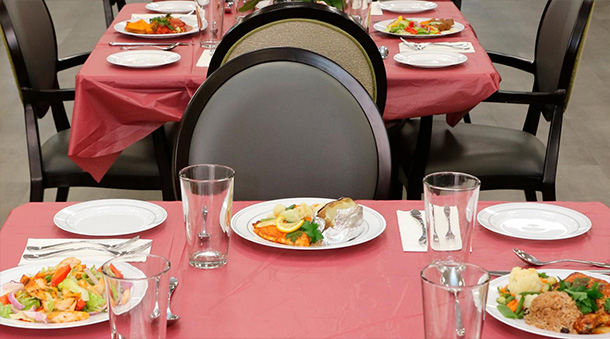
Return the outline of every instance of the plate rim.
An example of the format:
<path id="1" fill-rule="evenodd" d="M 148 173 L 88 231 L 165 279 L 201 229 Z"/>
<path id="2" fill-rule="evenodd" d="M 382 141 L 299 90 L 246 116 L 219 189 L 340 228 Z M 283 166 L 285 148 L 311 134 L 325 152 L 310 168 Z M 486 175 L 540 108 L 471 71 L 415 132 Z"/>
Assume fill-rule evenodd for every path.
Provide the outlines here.
<path id="1" fill-rule="evenodd" d="M 414 38 L 423 38 L 425 39 L 430 38 L 434 38 L 443 37 L 459 33 L 465 29 L 465 25 L 460 22 L 454 20 L 454 26 L 456 27 L 456 31 L 448 33 L 435 34 L 431 35 L 421 35 L 405 34 L 393 33 L 384 31 L 384 28 L 392 21 L 397 19 L 388 19 L 373 23 L 373 28 L 378 32 L 389 35 L 396 36 Z M 407 17 L 403 19 L 423 21 L 433 19 L 429 17 L 424 17 L 420 18 L 416 17 Z"/>
<path id="2" fill-rule="evenodd" d="M 206 29 L 207 27 L 207 21 L 202 20 L 202 28 L 199 28 L 197 23 L 190 20 L 187 24 L 191 25 L 193 27 L 190 31 L 178 33 L 162 34 L 148 34 L 134 33 L 125 31 L 125 27 L 127 22 L 132 22 L 132 19 L 128 20 L 125 20 L 117 23 L 112 26 L 115 31 L 119 33 L 124 35 L 133 36 L 145 39 L 168 39 L 182 37 L 193 34 Z"/>
<path id="3" fill-rule="evenodd" d="M 108 55 L 106 61 L 112 64 L 118 66 L 130 68 L 152 68 L 159 67 L 175 63 L 181 59 L 181 55 L 177 53 L 171 51 L 155 50 L 149 50 L 131 50 L 118 52 Z M 115 57 L 120 54 L 159 54 L 166 55 L 169 57 L 173 57 L 174 59 L 167 62 L 142 66 L 122 64 L 117 62 L 111 61 L 111 57 Z"/>
<path id="4" fill-rule="evenodd" d="M 263 206 L 268 204 L 273 206 L 269 209 L 265 209 L 269 214 L 275 204 L 288 202 L 293 203 L 297 202 L 316 203 L 325 203 L 336 200 L 331 198 L 301 197 L 285 198 L 264 201 L 248 206 L 235 213 L 231 219 L 231 229 L 243 239 L 259 245 L 268 247 L 292 250 L 310 251 L 323 250 L 329 250 L 355 246 L 373 240 L 381 235 L 387 227 L 387 222 L 381 214 L 372 208 L 359 204 L 363 209 L 363 213 L 369 217 L 376 218 L 380 221 L 378 228 L 372 231 L 367 236 L 367 232 L 362 233 L 352 240 L 342 243 L 324 247 L 307 247 L 293 246 L 276 243 L 260 238 L 256 238 L 250 237 L 248 233 L 242 233 L 242 229 L 237 226 L 237 219 L 243 215 Z M 246 225 L 246 231 L 250 229 L 251 225 Z"/>
<path id="5" fill-rule="evenodd" d="M 172 11 L 166 9 L 162 9 L 163 6 L 168 4 L 169 3 L 174 2 L 178 2 L 186 4 L 192 4 L 193 2 L 192 1 L 176 0 L 172 0 L 168 1 L 164 1 L 152 2 L 146 4 L 145 7 L 148 10 L 153 11 L 159 13 L 171 14 L 176 13 L 187 13 L 190 11 L 195 9 L 194 3 L 193 8 L 189 10 L 184 12 L 180 12 Z"/>
<path id="6" fill-rule="evenodd" d="M 165 208 L 151 202 L 147 201 L 132 199 L 97 199 L 95 200 L 81 202 L 64 207 L 54 215 L 53 220 L 55 226 L 67 232 L 75 234 L 98 237 L 118 236 L 132 234 L 149 230 L 162 224 L 167 218 L 168 214 Z M 65 223 L 65 220 L 60 219 L 62 215 L 70 211 L 70 209 L 78 208 L 83 206 L 100 204 L 109 202 L 120 203 L 129 203 L 133 205 L 140 205 L 137 207 L 147 206 L 152 210 L 156 210 L 155 219 L 148 225 L 144 226 L 144 228 L 135 230 L 128 230 L 123 232 L 119 232 L 94 234 L 77 230 L 71 227 Z M 162 215 L 158 218 L 157 218 L 158 214 Z"/>
<path id="7" fill-rule="evenodd" d="M 457 52 L 434 51 L 428 52 L 430 51 L 406 51 L 408 52 L 403 52 L 395 54 L 393 58 L 398 63 L 414 67 L 423 68 L 442 68 L 454 66 L 459 65 L 464 63 L 468 60 L 467 56 L 461 53 Z M 425 66 L 408 63 L 397 60 L 397 57 L 401 56 L 418 55 L 422 55 L 424 54 L 441 55 L 445 55 L 454 56 L 459 59 L 456 63 L 446 65 L 434 66 Z"/>
<path id="8" fill-rule="evenodd" d="M 489 206 L 478 212 L 477 216 L 477 220 L 481 226 L 495 233 L 506 236 L 520 239 L 550 241 L 568 239 L 576 237 L 586 233 L 592 228 L 592 222 L 589 217 L 582 213 L 573 209 L 566 207 L 557 205 L 532 202 L 511 202 L 507 203 L 502 203 Z M 552 237 L 534 238 L 506 233 L 488 223 L 487 219 L 483 220 L 486 213 L 493 215 L 489 210 L 498 207 L 503 208 L 501 207 L 515 206 L 515 205 L 539 207 L 544 207 L 544 209 L 551 210 L 555 209 L 569 212 L 571 214 L 575 215 L 584 219 L 585 224 L 583 227 L 579 227 L 579 230 L 573 233 L 559 237 Z"/>
<path id="9" fill-rule="evenodd" d="M 607 334 L 566 334 L 542 329 L 526 324 L 523 319 L 509 319 L 502 316 L 495 306 L 496 306 L 495 302 L 497 293 L 497 287 L 500 281 L 507 281 L 510 274 L 506 274 L 490 281 L 488 290 L 487 299 L 485 307 L 486 312 L 495 319 L 504 324 L 516 329 L 526 332 L 548 337 L 555 338 L 607 338 Z M 563 279 L 568 275 L 575 272 L 581 272 L 591 276 L 592 277 L 601 279 L 610 283 L 610 277 L 590 271 L 584 270 L 562 269 L 535 269 L 539 272 L 543 272 L 549 275 L 558 276 Z M 514 323 L 514 321 L 523 321 L 523 323 Z"/>
<path id="10" fill-rule="evenodd" d="M 419 13 L 427 11 L 434 9 L 438 7 L 438 4 L 434 2 L 430 1 L 424 1 L 404 0 L 399 0 L 395 1 L 389 1 L 380 3 L 379 7 L 383 10 L 385 10 L 394 13 Z M 422 3 L 427 5 L 432 7 L 414 11 L 406 11 L 404 10 L 387 8 L 387 6 L 390 6 L 399 3 Z"/>
<path id="11" fill-rule="evenodd" d="M 109 314 L 106 312 L 92 316 L 88 319 L 75 322 L 56 324 L 60 326 L 47 326 L 50 324 L 38 323 L 33 323 L 4 318 L 0 318 L 0 325 L 10 327 L 37 330 L 49 330 L 81 327 L 100 323 L 109 320 Z M 55 266 L 62 260 L 60 256 L 53 259 L 45 259 L 23 265 L 18 265 L 4 270 L 0 272 L 0 285 L 4 284 L 4 280 L 8 281 L 13 280 L 14 276 L 11 276 L 12 271 L 23 272 L 22 274 L 29 273 L 33 274 L 40 270 L 40 268 L 50 266 Z M 107 258 L 85 257 L 80 260 L 88 265 L 93 265 L 100 266 L 109 259 Z M 92 321 L 88 321 L 93 317 L 97 316 L 101 316 Z M 29 272 L 30 268 L 36 271 Z M 30 325 L 28 326 L 19 326 L 21 325 Z M 44 263 L 50 263 L 47 265 Z M 8 278 L 6 278 L 8 272 Z M 29 270 L 26 272 L 22 271 Z"/>

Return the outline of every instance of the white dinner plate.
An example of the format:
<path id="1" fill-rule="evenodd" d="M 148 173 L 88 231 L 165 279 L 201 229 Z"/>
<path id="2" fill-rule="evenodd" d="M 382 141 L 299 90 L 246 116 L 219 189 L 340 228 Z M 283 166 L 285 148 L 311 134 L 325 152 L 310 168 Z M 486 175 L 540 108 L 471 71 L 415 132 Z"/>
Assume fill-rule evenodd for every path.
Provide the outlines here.
<path id="1" fill-rule="evenodd" d="M 67 207 L 59 211 L 54 217 L 54 222 L 57 227 L 68 232 L 82 235 L 95 236 L 116 236 L 141 232 L 155 227 L 161 224 L 167 218 L 167 214 L 166 210 L 155 204 L 143 201 L 127 199 L 102 199 L 75 204 Z"/>
<path id="2" fill-rule="evenodd" d="M 465 26 L 457 21 L 454 21 L 454 25 L 448 30 L 440 32 L 440 34 L 422 35 L 412 34 L 407 32 L 401 33 L 393 33 L 385 31 L 386 27 L 392 22 L 397 19 L 389 19 L 382 21 L 377 22 L 372 26 L 377 31 L 387 34 L 396 36 L 400 36 L 412 38 L 434 38 L 441 37 L 458 33 L 464 30 Z M 419 22 L 428 20 L 431 18 L 405 18 L 405 19 L 418 21 Z"/>
<path id="3" fill-rule="evenodd" d="M 134 68 L 150 68 L 157 67 L 177 62 L 181 58 L 179 54 L 173 52 L 158 50 L 133 50 L 131 51 L 127 51 L 115 53 L 107 57 L 107 61 L 112 64 L 125 67 Z"/>
<path id="4" fill-rule="evenodd" d="M 591 338 L 608 338 L 607 334 L 592 335 L 592 334 L 585 335 L 560 333 L 542 329 L 526 324 L 524 319 L 510 319 L 503 316 L 497 309 L 497 304 L 496 300 L 499 296 L 498 287 L 505 287 L 508 283 L 509 275 L 505 275 L 495 279 L 490 282 L 489 287 L 486 306 L 486 312 L 496 319 L 505 324 L 520 330 L 523 331 L 548 337 L 557 338 L 576 338 L 580 339 Z M 565 278 L 572 273 L 580 271 L 559 269 L 539 269 L 539 273 L 545 273 L 549 276 L 552 276 L 564 279 Z M 600 279 L 610 282 L 610 277 L 605 275 L 588 272 L 582 272 L 592 277 Z"/>
<path id="5" fill-rule="evenodd" d="M 271 5 L 271 1 L 269 0 L 260 0 L 255 6 L 256 9 L 260 9 L 265 7 Z"/>
<path id="6" fill-rule="evenodd" d="M 385 230 L 386 222 L 384 218 L 376 211 L 363 205 L 363 231 L 357 237 L 346 242 L 327 246 L 317 246 L 303 247 L 286 245 L 269 241 L 258 236 L 253 230 L 253 224 L 257 221 L 266 217 L 271 214 L 275 205 L 280 204 L 287 206 L 303 202 L 312 205 L 318 203 L 323 204 L 334 200 L 323 198 L 288 198 L 283 199 L 268 201 L 249 206 L 241 210 L 234 215 L 231 221 L 231 226 L 234 232 L 243 238 L 249 241 L 266 246 L 278 248 L 297 250 L 324 250 L 348 247 L 358 245 L 369 241 L 379 236 Z"/>
<path id="7" fill-rule="evenodd" d="M 108 313 L 98 313 L 89 317 L 88 319 L 80 321 L 65 323 L 34 323 L 5 318 L 0 317 L 0 325 L 19 328 L 34 329 L 60 329 L 78 327 L 90 325 L 106 321 L 109 319 Z M 55 266 L 64 259 L 55 258 L 57 259 L 44 259 L 37 262 L 8 269 L 0 272 L 0 286 L 13 280 L 18 282 L 24 274 L 32 276 L 38 272 L 44 267 Z M 91 257 L 87 257 L 81 261 L 89 267 L 93 265 L 97 268 L 104 264 L 107 259 L 100 259 Z M 134 300 L 134 306 L 140 302 L 146 291 L 146 287 L 140 284 L 134 293 L 137 297 Z M 133 273 L 136 275 L 142 275 L 144 274 L 133 266 Z"/>
<path id="8" fill-rule="evenodd" d="M 383 10 L 398 13 L 417 13 L 426 11 L 434 9 L 438 7 L 436 3 L 428 1 L 385 1 L 379 3 L 379 7 Z"/>
<path id="9" fill-rule="evenodd" d="M 153 2 L 146 4 L 145 8 L 151 11 L 162 13 L 187 13 L 191 11 L 195 10 L 195 5 L 194 1 L 162 1 L 160 2 Z"/>
<path id="10" fill-rule="evenodd" d="M 421 68 L 442 68 L 461 64 L 468 60 L 466 55 L 454 52 L 432 52 L 419 51 L 415 52 L 405 52 L 394 55 L 394 60 L 400 63 Z"/>
<path id="11" fill-rule="evenodd" d="M 496 233 L 517 238 L 533 240 L 554 240 L 565 239 L 575 237 L 585 233 L 591 228 L 591 223 L 590 219 L 581 213 L 568 208 L 554 205 L 537 203 L 505 203 L 488 207 L 479 212 L 477 219 L 482 226 Z"/>
<path id="12" fill-rule="evenodd" d="M 191 29 L 185 32 L 178 33 L 162 34 L 146 34 L 134 33 L 126 31 L 125 29 L 127 22 L 131 22 L 132 20 L 120 22 L 114 25 L 114 30 L 122 34 L 143 38 L 150 39 L 165 39 L 181 37 L 187 35 L 189 35 L 198 32 L 198 26 L 196 17 L 192 16 L 187 16 L 182 18 L 183 22 L 191 27 Z M 207 21 L 203 21 L 201 30 L 204 30 L 207 26 Z"/>

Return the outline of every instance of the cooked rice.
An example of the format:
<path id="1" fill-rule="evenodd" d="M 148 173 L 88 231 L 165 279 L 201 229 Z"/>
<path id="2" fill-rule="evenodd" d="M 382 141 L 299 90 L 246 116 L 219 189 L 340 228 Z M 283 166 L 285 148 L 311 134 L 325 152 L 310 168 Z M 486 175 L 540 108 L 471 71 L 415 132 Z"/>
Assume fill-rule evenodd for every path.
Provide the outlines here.
<path id="1" fill-rule="evenodd" d="M 529 313 L 523 317 L 527 324 L 535 326 L 539 328 L 561 333 L 563 329 L 568 329 L 570 333 L 577 333 L 573 328 L 574 321 L 582 315 L 573 299 L 567 293 L 563 292 L 552 291 L 543 293 L 534 299 L 529 309 Z"/>

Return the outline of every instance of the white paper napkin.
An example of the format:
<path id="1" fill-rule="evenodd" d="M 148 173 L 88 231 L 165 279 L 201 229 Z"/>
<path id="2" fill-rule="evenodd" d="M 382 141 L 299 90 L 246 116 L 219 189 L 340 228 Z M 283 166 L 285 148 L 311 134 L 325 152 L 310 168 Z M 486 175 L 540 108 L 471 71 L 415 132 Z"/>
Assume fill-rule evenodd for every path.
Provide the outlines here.
<path id="1" fill-rule="evenodd" d="M 371 8 L 370 15 L 373 16 L 379 16 L 383 15 L 382 9 L 380 8 L 379 3 L 380 2 L 372 2 L 371 4 Z"/>
<path id="2" fill-rule="evenodd" d="M 469 45 L 467 49 L 459 49 L 448 46 L 437 45 L 431 44 L 425 47 L 421 52 L 428 52 L 432 51 L 437 52 L 447 52 L 470 53 L 474 53 L 475 51 L 473 45 L 469 42 L 465 42 Z M 407 46 L 403 43 L 399 43 L 399 48 L 400 52 L 415 52 L 417 51 Z"/>
<path id="3" fill-rule="evenodd" d="M 417 220 L 412 217 L 408 211 L 396 210 L 401 240 L 404 252 L 427 252 L 427 243 L 421 244 L 418 241 L 422 233 L 422 229 L 420 224 Z M 422 215 L 423 217 L 423 210 Z"/>
<path id="4" fill-rule="evenodd" d="M 204 49 L 201 56 L 200 57 L 196 64 L 196 67 L 209 67 L 210 62 L 213 54 L 210 49 Z"/>
<path id="5" fill-rule="evenodd" d="M 18 265 L 33 263 L 44 259 L 23 259 L 23 254 L 33 254 L 50 252 L 65 248 L 74 248 L 77 250 L 61 253 L 54 256 L 50 256 L 43 258 L 55 258 L 60 259 L 73 256 L 78 258 L 87 257 L 105 258 L 109 259 L 113 257 L 111 254 L 104 251 L 90 250 L 86 249 L 78 250 L 78 248 L 88 247 L 86 243 L 79 243 L 77 244 L 73 244 L 42 251 L 28 251 L 26 248 L 22 254 L 21 259 Z M 92 242 L 97 242 L 111 245 L 114 244 L 126 241 L 128 239 L 87 239 L 63 238 L 45 239 L 29 238 L 27 242 L 26 246 L 43 246 L 66 242 L 85 240 Z M 140 239 L 134 242 L 123 248 L 118 249 L 120 250 L 126 250 L 134 248 L 144 244 L 152 242 L 152 239 Z M 151 247 L 149 248 L 139 253 L 150 253 Z"/>
<path id="6" fill-rule="evenodd" d="M 146 20 L 154 17 L 165 16 L 166 14 L 159 13 L 157 14 L 132 14 L 131 19 L 131 20 L 135 20 L 144 19 Z M 173 14 L 172 14 L 171 13 L 171 17 L 191 20 L 195 22 L 197 21 L 196 15 Z"/>

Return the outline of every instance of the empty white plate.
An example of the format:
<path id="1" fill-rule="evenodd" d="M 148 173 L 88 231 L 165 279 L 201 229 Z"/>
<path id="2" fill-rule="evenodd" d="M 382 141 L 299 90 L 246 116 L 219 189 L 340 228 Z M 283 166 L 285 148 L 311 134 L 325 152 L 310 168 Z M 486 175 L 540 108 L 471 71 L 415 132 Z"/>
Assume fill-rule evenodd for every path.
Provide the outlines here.
<path id="1" fill-rule="evenodd" d="M 464 54 L 449 52 L 431 52 L 420 51 L 416 52 L 405 52 L 394 55 L 394 60 L 400 63 L 416 67 L 425 68 L 439 68 L 452 66 L 464 63 L 468 59 Z"/>
<path id="2" fill-rule="evenodd" d="M 159 225 L 167 218 L 167 212 L 161 207 L 155 204 L 143 201 L 127 199 L 106 199 L 85 202 L 72 205 L 61 210 L 55 215 L 54 220 L 55 225 L 61 229 L 71 233 L 93 236 L 113 236 L 129 234 L 140 232 L 150 229 Z"/>
<path id="3" fill-rule="evenodd" d="M 134 50 L 132 51 L 118 52 L 107 57 L 108 62 L 115 65 L 133 68 L 148 68 L 157 67 L 177 62 L 181 58 L 179 54 L 167 51 L 155 50 Z"/>
<path id="4" fill-rule="evenodd" d="M 385 1 L 379 3 L 379 7 L 383 10 L 398 13 L 417 13 L 426 11 L 434 9 L 438 6 L 436 3 L 427 1 Z"/>
<path id="5" fill-rule="evenodd" d="M 482 226 L 496 233 L 517 238 L 535 240 L 557 240 L 575 237 L 585 233 L 591 228 L 591 223 L 590 219 L 581 213 L 568 208 L 554 205 L 537 203 L 507 203 L 490 206 L 484 209 L 478 214 L 477 219 Z"/>
<path id="6" fill-rule="evenodd" d="M 195 10 L 195 5 L 194 1 L 164 1 L 160 2 L 153 2 L 146 4 L 145 8 L 149 10 L 161 13 L 186 13 Z"/>

